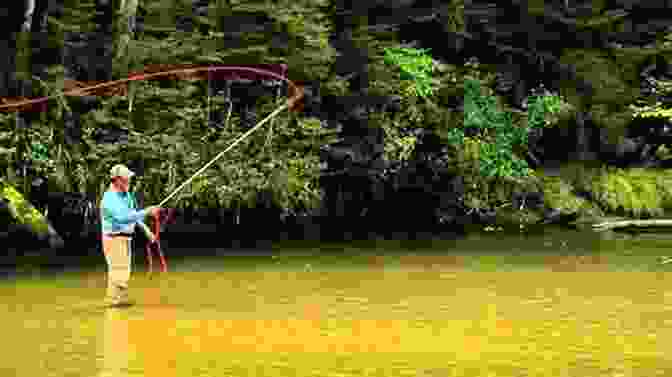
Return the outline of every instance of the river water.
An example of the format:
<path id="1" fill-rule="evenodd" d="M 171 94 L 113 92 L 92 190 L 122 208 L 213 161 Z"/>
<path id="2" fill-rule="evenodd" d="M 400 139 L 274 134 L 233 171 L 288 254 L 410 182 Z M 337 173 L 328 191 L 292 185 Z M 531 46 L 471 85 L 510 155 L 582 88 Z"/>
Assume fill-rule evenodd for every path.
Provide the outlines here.
<path id="1" fill-rule="evenodd" d="M 668 352 L 672 343 L 672 291 L 668 272 L 672 265 L 662 263 L 661 257 L 672 254 L 672 236 L 661 233 L 626 235 L 546 229 L 534 235 L 486 233 L 452 241 L 402 242 L 384 241 L 352 242 L 347 244 L 285 243 L 252 255 L 210 250 L 211 256 L 171 258 L 172 249 L 166 248 L 170 272 L 147 277 L 144 255 L 136 255 L 130 292 L 137 305 L 124 309 L 106 309 L 101 306 L 106 283 L 104 259 L 77 269 L 52 271 L 44 270 L 5 278 L 0 285 L 3 340 L 0 376 L 163 376 L 327 376 L 641 376 L 672 375 L 672 358 Z"/>

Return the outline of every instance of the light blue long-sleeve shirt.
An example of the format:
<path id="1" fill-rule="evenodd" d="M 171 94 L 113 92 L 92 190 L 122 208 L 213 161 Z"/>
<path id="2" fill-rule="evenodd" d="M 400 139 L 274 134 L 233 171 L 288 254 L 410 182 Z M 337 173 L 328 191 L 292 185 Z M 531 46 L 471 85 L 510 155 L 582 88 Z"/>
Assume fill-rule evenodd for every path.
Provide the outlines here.
<path id="1" fill-rule="evenodd" d="M 122 192 L 106 191 L 101 202 L 101 215 L 102 231 L 103 235 L 109 235 L 122 233 L 127 234 L 133 234 L 136 223 L 141 223 L 146 214 L 146 210 L 136 210 L 137 205 L 133 193 Z"/>

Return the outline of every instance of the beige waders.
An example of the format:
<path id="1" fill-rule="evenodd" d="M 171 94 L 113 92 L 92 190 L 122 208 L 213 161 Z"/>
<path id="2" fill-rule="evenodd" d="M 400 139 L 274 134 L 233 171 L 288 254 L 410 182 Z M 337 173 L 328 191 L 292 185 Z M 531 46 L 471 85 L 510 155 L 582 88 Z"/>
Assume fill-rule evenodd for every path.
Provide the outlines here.
<path id="1" fill-rule="evenodd" d="M 108 279 L 106 299 L 105 302 L 110 305 L 123 305 L 129 303 L 128 288 L 128 284 L 130 279 L 132 260 L 131 237 L 123 236 L 104 236 L 102 238 L 104 252 L 108 267 Z"/>

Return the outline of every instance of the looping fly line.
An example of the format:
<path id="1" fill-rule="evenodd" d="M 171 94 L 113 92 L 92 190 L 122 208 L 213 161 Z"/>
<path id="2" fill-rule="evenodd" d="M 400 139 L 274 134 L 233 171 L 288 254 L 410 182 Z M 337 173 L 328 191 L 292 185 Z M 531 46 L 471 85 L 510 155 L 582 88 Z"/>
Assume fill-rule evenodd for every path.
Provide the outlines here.
<path id="1" fill-rule="evenodd" d="M 104 88 L 112 87 L 133 81 L 139 81 L 157 77 L 180 74 L 187 75 L 205 71 L 209 76 L 211 72 L 222 71 L 229 71 L 250 72 L 275 78 L 288 84 L 291 88 L 294 95 L 288 99 L 286 103 L 280 106 L 254 126 L 240 136 L 225 149 L 212 159 L 157 205 L 161 207 L 178 192 L 230 150 L 286 108 L 292 110 L 297 103 L 302 99 L 304 94 L 302 88 L 296 85 L 290 80 L 283 76 L 271 71 L 262 69 L 238 66 L 216 66 L 210 67 L 184 68 L 152 73 L 145 73 L 133 75 L 127 78 L 70 90 L 50 96 L 30 100 L 26 100 L 9 104 L 0 105 L 0 110 L 15 108 L 15 111 L 20 111 L 19 107 L 41 103 L 62 95 L 81 95 L 93 90 Z"/>
<path id="2" fill-rule="evenodd" d="M 292 108 L 295 103 L 302 98 L 303 94 L 301 89 L 289 79 L 272 71 L 263 69 L 239 66 L 209 66 L 207 67 L 181 68 L 151 73 L 144 73 L 131 75 L 127 78 L 96 84 L 80 88 L 71 89 L 49 96 L 42 97 L 34 99 L 24 100 L 0 105 L 0 111 L 23 111 L 27 105 L 35 105 L 65 95 L 86 95 L 86 93 L 94 90 L 118 86 L 133 81 L 141 81 L 159 77 L 173 75 L 189 77 L 191 75 L 201 72 L 207 72 L 209 77 L 211 72 L 227 71 L 251 72 L 261 75 L 269 76 L 282 81 L 288 84 L 295 95 L 288 100 L 288 107 Z"/>

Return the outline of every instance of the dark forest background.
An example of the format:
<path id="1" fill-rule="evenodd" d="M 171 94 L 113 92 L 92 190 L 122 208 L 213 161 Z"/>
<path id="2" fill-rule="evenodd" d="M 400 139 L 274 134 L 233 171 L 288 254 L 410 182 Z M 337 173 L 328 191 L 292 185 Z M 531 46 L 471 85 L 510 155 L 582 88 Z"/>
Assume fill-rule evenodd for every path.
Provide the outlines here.
<path id="1" fill-rule="evenodd" d="M 2 101 L 51 95 L 64 90 L 127 77 L 130 73 L 157 72 L 179 66 L 224 65 L 263 66 L 282 71 L 306 91 L 301 111 L 283 112 L 194 181 L 166 206 L 178 209 L 164 236 L 178 243 L 183 233 L 223 231 L 221 241 L 248 237 L 256 242 L 281 238 L 423 238 L 450 235 L 486 225 L 516 226 L 592 220 L 606 216 L 663 217 L 672 197 L 668 171 L 672 133 L 669 106 L 672 96 L 672 3 L 663 1 L 513 1 L 508 4 L 483 2 L 399 0 L 345 2 L 338 0 L 215 1 L 115 0 L 27 0 L 4 7 L 0 83 Z M 67 244 L 95 244 L 98 227 L 95 208 L 108 183 L 107 172 L 114 163 L 125 163 L 140 174 L 134 185 L 143 205 L 156 204 L 247 129 L 292 95 L 281 81 L 260 78 L 235 80 L 175 75 L 52 100 L 45 107 L 0 112 L 0 178 L 23 192 L 47 216 Z M 550 118 L 545 127 L 535 129 L 515 155 L 533 170 L 521 177 L 479 175 L 479 151 L 494 138 L 488 133 L 467 133 L 462 143 L 453 142 L 451 130 L 464 128 L 465 79 L 480 81 L 484 96 L 495 97 L 498 109 L 508 114 L 517 128 L 528 121 L 528 96 L 542 92 L 562 98 L 562 111 Z M 415 83 L 384 59 L 386 49 L 402 47 L 426 49 L 432 61 L 431 96 L 422 96 L 412 89 Z"/>

